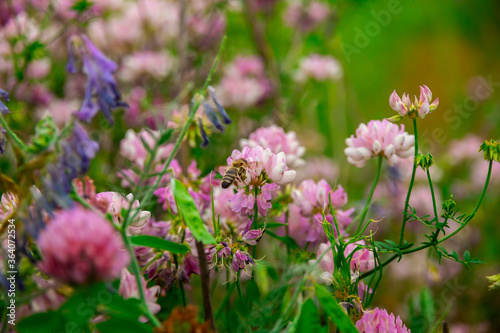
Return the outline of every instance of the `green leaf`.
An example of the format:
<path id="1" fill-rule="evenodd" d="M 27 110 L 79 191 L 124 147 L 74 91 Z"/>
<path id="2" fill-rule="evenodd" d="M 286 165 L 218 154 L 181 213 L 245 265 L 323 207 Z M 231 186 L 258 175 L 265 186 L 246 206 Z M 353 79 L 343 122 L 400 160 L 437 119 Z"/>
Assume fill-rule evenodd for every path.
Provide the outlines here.
<path id="1" fill-rule="evenodd" d="M 30 316 L 22 319 L 17 325 L 17 331 L 21 333 L 48 333 L 57 332 L 61 330 L 60 324 L 64 321 L 60 312 L 49 311 L 44 313 L 37 313 Z"/>
<path id="2" fill-rule="evenodd" d="M 202 220 L 192 197 L 180 181 L 176 179 L 171 179 L 171 188 L 177 205 L 181 213 L 186 224 L 189 228 L 192 234 L 195 239 L 204 243 L 205 244 L 215 244 L 215 239 L 207 230 Z"/>
<path id="3" fill-rule="evenodd" d="M 299 248 L 299 247 L 295 240 L 292 238 L 288 236 L 279 236 L 272 232 L 268 230 L 266 230 L 266 234 L 267 234 L 273 238 L 274 238 L 288 245 L 290 249 L 295 249 Z"/>
<path id="4" fill-rule="evenodd" d="M 165 132 L 163 133 L 158 142 L 157 145 L 159 145 L 163 144 L 169 140 L 173 132 L 173 131 L 172 127 Z"/>
<path id="5" fill-rule="evenodd" d="M 126 318 L 137 320 L 142 312 L 140 300 L 135 298 L 123 299 L 120 295 L 114 294 L 110 302 L 105 305 L 104 313 L 105 312 L 115 317 L 119 316 L 122 317 L 128 317 Z"/>
<path id="6" fill-rule="evenodd" d="M 307 299 L 302 306 L 296 332 L 317 332 L 321 330 L 320 319 L 318 311 L 314 303 L 311 299 Z"/>
<path id="7" fill-rule="evenodd" d="M 189 247 L 185 245 L 163 239 L 158 237 L 147 235 L 136 235 L 130 237 L 132 244 L 136 246 L 142 246 L 149 247 L 157 249 L 164 250 L 177 254 L 184 254 L 189 251 Z"/>
<path id="8" fill-rule="evenodd" d="M 321 305 L 329 317 L 331 317 L 333 321 L 336 325 L 339 330 L 343 333 L 358 333 L 358 331 L 348 316 L 328 290 L 323 286 L 315 284 L 315 289 L 316 295 Z"/>
<path id="9" fill-rule="evenodd" d="M 420 307 L 421 305 L 422 314 L 424 317 L 427 323 L 427 327 L 429 327 L 434 323 L 435 319 L 435 311 L 434 302 L 431 290 L 428 288 L 424 288 L 421 293 L 420 298 Z"/>
<path id="10" fill-rule="evenodd" d="M 464 254 L 464 259 L 465 261 L 469 261 L 470 259 L 470 253 L 469 251 L 465 251 Z"/>
<path id="11" fill-rule="evenodd" d="M 153 328 L 145 324 L 139 322 L 130 318 L 124 317 L 120 317 L 118 318 L 111 318 L 111 319 L 96 325 L 97 329 L 102 333 L 153 333 Z"/>

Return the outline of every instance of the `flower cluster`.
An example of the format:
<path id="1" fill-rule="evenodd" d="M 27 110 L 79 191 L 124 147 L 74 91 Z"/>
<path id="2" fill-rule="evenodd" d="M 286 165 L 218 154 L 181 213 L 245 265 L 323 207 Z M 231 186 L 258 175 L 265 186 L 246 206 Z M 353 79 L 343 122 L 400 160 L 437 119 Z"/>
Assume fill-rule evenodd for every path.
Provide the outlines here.
<path id="1" fill-rule="evenodd" d="M 409 333 L 411 332 L 403 323 L 399 316 L 396 318 L 392 313 L 389 315 L 386 310 L 382 310 L 376 307 L 373 311 L 365 311 L 362 318 L 356 322 L 356 327 L 360 332 L 367 333 L 387 332 L 396 333 Z"/>
<path id="2" fill-rule="evenodd" d="M 64 283 L 73 284 L 84 284 L 96 281 L 109 281 L 119 276 L 121 271 L 129 262 L 128 254 L 122 250 L 124 246 L 115 230 L 107 220 L 93 212 L 75 206 L 75 208 L 57 213 L 44 230 L 40 234 L 38 244 L 43 255 L 43 260 L 40 264 L 40 269 L 47 274 Z"/>
<path id="3" fill-rule="evenodd" d="M 392 109 L 399 113 L 399 117 L 393 119 L 399 121 L 402 117 L 407 116 L 411 118 L 416 118 L 418 114 L 422 120 L 426 115 L 436 110 L 439 104 L 439 100 L 437 97 L 435 101 L 432 101 L 432 93 L 428 87 L 424 85 L 420 87 L 420 95 L 418 99 L 415 95 L 413 103 L 411 100 L 409 94 L 404 93 L 401 99 L 394 90 L 390 96 L 389 103 Z"/>
<path id="4" fill-rule="evenodd" d="M 0 112 L 3 116 L 11 112 L 9 110 L 6 106 L 2 101 L 9 102 L 9 95 L 7 92 L 0 88 Z"/>
<path id="5" fill-rule="evenodd" d="M 323 228 L 323 223 L 330 223 L 333 225 L 335 218 L 339 227 L 339 231 L 343 234 L 346 227 L 351 224 L 352 220 L 350 216 L 354 211 L 354 207 L 345 211 L 340 208 L 347 204 L 348 198 L 347 194 L 340 184 L 334 191 L 331 187 L 325 180 L 321 180 L 317 183 L 312 180 L 304 180 L 292 193 L 293 202 L 288 207 L 289 212 L 288 221 L 288 232 L 290 237 L 294 238 L 298 245 L 303 247 L 307 244 L 310 250 L 314 251 L 320 243 L 326 242 L 327 238 Z M 336 216 L 332 216 L 331 208 Z"/>
<path id="6" fill-rule="evenodd" d="M 139 290 L 135 276 L 130 273 L 125 267 L 121 272 L 120 284 L 119 286 L 118 293 L 125 299 L 133 298 L 140 299 Z M 141 274 L 141 287 L 144 292 L 147 305 L 151 313 L 155 314 L 159 312 L 161 308 L 156 302 L 160 291 L 160 286 L 156 285 L 148 288 L 145 280 Z M 143 317 L 141 317 L 141 321 L 145 322 L 147 320 Z"/>
<path id="7" fill-rule="evenodd" d="M 282 128 L 275 125 L 267 127 L 262 127 L 250 134 L 248 139 L 240 139 L 240 148 L 248 147 L 252 148 L 260 145 L 264 149 L 269 148 L 273 154 L 285 153 L 286 158 L 286 163 L 290 168 L 295 169 L 302 167 L 305 163 L 303 159 L 301 158 L 305 152 L 305 148 L 301 146 L 296 137 L 296 135 L 293 131 L 286 133 Z"/>
<path id="8" fill-rule="evenodd" d="M 378 156 L 382 156 L 386 158 L 390 165 L 395 164 L 399 159 L 411 157 L 414 153 L 414 149 L 415 137 L 404 131 L 404 125 L 400 125 L 394 124 L 385 119 L 381 121 L 377 120 L 370 121 L 367 125 L 361 124 L 356 130 L 356 134 L 345 140 L 347 147 L 344 151 L 347 157 L 348 162 L 358 167 L 363 167 L 369 159 Z"/>
<path id="9" fill-rule="evenodd" d="M 87 82 L 85 90 L 85 97 L 81 107 L 77 115 L 79 119 L 89 122 L 96 114 L 100 109 L 111 125 L 114 122 L 111 114 L 112 109 L 120 107 L 128 107 L 128 104 L 122 101 L 117 85 L 113 76 L 113 74 L 118 68 L 117 64 L 104 55 L 90 40 L 85 34 L 80 37 L 74 37 L 68 41 L 68 46 L 69 54 L 67 68 L 68 72 L 73 73 L 77 73 L 76 60 L 77 53 L 81 56 L 83 65 L 82 70 L 87 76 Z M 97 104 L 93 99 L 94 93 L 97 97 Z"/>

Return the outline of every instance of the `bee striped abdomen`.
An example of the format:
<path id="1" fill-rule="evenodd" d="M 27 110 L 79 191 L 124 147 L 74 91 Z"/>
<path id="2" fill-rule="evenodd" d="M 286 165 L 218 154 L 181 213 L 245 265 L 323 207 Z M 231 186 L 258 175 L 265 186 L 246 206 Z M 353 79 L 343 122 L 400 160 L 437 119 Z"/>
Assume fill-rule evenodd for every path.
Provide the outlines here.
<path id="1" fill-rule="evenodd" d="M 224 175 L 221 185 L 221 187 L 225 189 L 229 187 L 234 181 L 238 173 L 238 170 L 235 168 L 229 168 Z"/>

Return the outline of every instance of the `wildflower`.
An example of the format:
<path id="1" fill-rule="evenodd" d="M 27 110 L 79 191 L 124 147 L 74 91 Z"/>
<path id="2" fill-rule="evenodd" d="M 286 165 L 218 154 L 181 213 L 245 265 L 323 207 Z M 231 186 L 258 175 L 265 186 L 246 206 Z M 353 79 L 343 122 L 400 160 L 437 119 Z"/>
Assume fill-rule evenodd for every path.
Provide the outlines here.
<path id="1" fill-rule="evenodd" d="M 83 65 L 83 71 L 87 76 L 87 80 L 85 92 L 85 97 L 80 109 L 77 113 L 79 119 L 89 122 L 100 109 L 110 124 L 113 124 L 113 119 L 111 113 L 112 109 L 120 107 L 128 107 L 127 103 L 123 102 L 115 80 L 113 74 L 118 68 L 117 64 L 105 56 L 89 39 L 85 34 L 78 37 L 73 37 L 68 42 L 68 56 L 67 70 L 71 73 L 76 73 L 76 57 L 77 53 L 81 56 Z M 97 94 L 97 103 L 93 101 L 93 94 Z"/>
<path id="2" fill-rule="evenodd" d="M 266 74 L 263 62 L 260 58 L 252 56 L 239 56 L 230 64 L 224 69 L 224 75 L 217 88 L 221 104 L 227 107 L 232 107 L 243 110 L 247 109 L 264 101 L 270 97 L 272 92 L 272 84 Z"/>
<path id="3" fill-rule="evenodd" d="M 414 103 L 411 102 L 409 94 L 404 93 L 401 99 L 394 90 L 390 97 L 389 101 L 390 107 L 398 113 L 400 117 L 393 118 L 397 121 L 403 117 L 407 115 L 411 118 L 416 118 L 418 114 L 422 120 L 426 115 L 436 110 L 439 104 L 439 100 L 438 98 L 432 103 L 432 93 L 427 86 L 424 85 L 420 87 L 420 95 L 418 99 L 415 95 L 414 99 Z"/>
<path id="4" fill-rule="evenodd" d="M 284 20 L 287 25 L 293 28 L 296 28 L 303 32 L 307 32 L 313 30 L 320 24 L 328 18 L 330 10 L 329 10 L 328 6 L 321 2 L 317 1 L 311 1 L 305 4 L 300 1 L 291 1 L 284 15 Z"/>
<path id="5" fill-rule="evenodd" d="M 356 327 L 360 332 L 395 333 L 408 333 L 412 332 L 402 323 L 402 321 L 398 315 L 397 319 L 392 313 L 389 315 L 386 310 L 382 310 L 376 307 L 373 311 L 365 311 L 362 318 L 356 322 Z"/>
<path id="6" fill-rule="evenodd" d="M 136 279 L 134 275 L 129 272 L 126 268 L 123 268 L 121 272 L 121 277 L 118 292 L 121 296 L 125 299 L 133 298 L 140 299 L 139 291 Z M 141 273 L 140 277 L 141 283 L 141 287 L 143 290 L 147 306 L 151 313 L 155 314 L 159 312 L 161 309 L 160 305 L 157 304 L 157 299 L 160 292 L 160 286 L 156 285 L 148 288 L 146 282 L 144 278 Z M 145 322 L 148 320 L 144 317 L 140 317 L 140 322 Z"/>
<path id="7" fill-rule="evenodd" d="M 491 290 L 495 290 L 500 288 L 500 274 L 496 274 L 498 275 L 486 276 L 486 277 L 491 284 L 489 285 L 489 289 Z"/>
<path id="8" fill-rule="evenodd" d="M 347 148 L 344 149 L 348 162 L 358 167 L 363 167 L 370 158 L 377 156 L 383 156 L 388 159 L 390 165 L 392 165 L 400 159 L 409 157 L 414 154 L 414 147 L 415 137 L 404 131 L 404 125 L 400 125 L 394 124 L 385 119 L 381 121 L 377 120 L 370 121 L 368 125 L 362 124 L 356 129 L 356 136 L 352 135 L 346 140 Z"/>
<path id="9" fill-rule="evenodd" d="M 109 281 L 119 276 L 120 272 L 129 262 L 128 254 L 122 250 L 124 245 L 116 232 L 109 222 L 97 214 L 79 207 L 62 211 L 54 216 L 47 226 L 40 234 L 38 243 L 43 255 L 43 260 L 40 265 L 41 270 L 63 283 L 74 284 L 85 284 L 97 281 Z"/>
<path id="10" fill-rule="evenodd" d="M 345 228 L 353 221 L 350 216 L 354 211 L 354 207 L 345 211 L 339 209 L 347 203 L 348 199 L 347 194 L 340 184 L 335 191 L 331 187 L 325 180 L 321 180 L 317 183 L 311 180 L 304 180 L 292 193 L 293 202 L 289 205 L 288 226 L 289 236 L 295 239 L 298 245 L 302 247 L 309 243 L 308 248 L 314 250 L 319 244 L 327 241 L 323 228 L 324 217 L 328 223 L 334 223 L 330 208 L 334 211 L 337 222 L 341 233 L 343 233 Z M 330 200 L 333 206 L 330 207 Z M 333 228 L 335 233 L 337 228 Z"/>
<path id="11" fill-rule="evenodd" d="M 296 135 L 293 131 L 286 133 L 282 128 L 275 125 L 268 127 L 262 127 L 250 134 L 248 139 L 240 139 L 240 148 L 248 147 L 252 148 L 260 145 L 263 148 L 269 148 L 273 154 L 277 154 L 281 152 L 285 153 L 287 165 L 291 168 L 297 169 L 306 163 L 301 158 L 305 152 L 305 148 L 301 146 L 296 137 Z"/>
<path id="12" fill-rule="evenodd" d="M 341 79 L 343 75 L 343 70 L 341 65 L 339 61 L 331 56 L 324 56 L 317 54 L 312 54 L 300 60 L 299 67 L 295 79 L 300 82 L 304 82 L 310 79 L 318 81 L 322 81 L 331 80 L 337 81 Z"/>
<path id="13" fill-rule="evenodd" d="M 233 211 L 245 215 L 251 214 L 254 208 L 255 200 L 257 203 L 258 211 L 262 216 L 266 216 L 267 210 L 272 207 L 271 200 L 273 195 L 278 189 L 280 185 L 284 185 L 290 182 L 295 178 L 296 172 L 288 169 L 286 162 L 286 155 L 282 152 L 274 155 L 269 148 L 263 149 L 260 145 L 252 148 L 244 147 L 241 152 L 237 150 L 233 151 L 231 156 L 227 160 L 228 165 L 231 165 L 234 160 L 241 159 L 245 159 L 248 163 L 246 170 L 245 179 L 238 183 L 238 191 L 230 202 Z M 222 167 L 219 171 L 224 175 L 226 167 Z"/>
<path id="14" fill-rule="evenodd" d="M 9 95 L 7 92 L 0 88 L 0 113 L 3 115 L 9 114 L 10 112 L 10 111 L 2 101 L 9 102 Z"/>
<path id="15" fill-rule="evenodd" d="M 96 205 L 105 213 L 110 213 L 116 225 L 121 225 L 125 217 L 121 215 L 123 209 L 127 210 L 131 208 L 131 215 L 135 214 L 140 205 L 138 200 L 133 200 L 133 195 L 129 194 L 125 197 L 119 193 L 115 192 L 101 192 L 96 195 Z M 150 211 L 140 211 L 134 220 L 129 224 L 129 228 L 127 231 L 133 234 L 137 234 L 141 233 L 142 228 L 146 225 L 151 216 Z"/>
<path id="16" fill-rule="evenodd" d="M 91 140 L 82 126 L 77 121 L 73 126 L 72 134 L 63 143 L 63 153 L 59 161 L 59 166 L 65 168 L 65 170 L 71 180 L 87 173 L 89 169 L 91 160 L 94 158 L 99 148 L 97 142 Z"/>

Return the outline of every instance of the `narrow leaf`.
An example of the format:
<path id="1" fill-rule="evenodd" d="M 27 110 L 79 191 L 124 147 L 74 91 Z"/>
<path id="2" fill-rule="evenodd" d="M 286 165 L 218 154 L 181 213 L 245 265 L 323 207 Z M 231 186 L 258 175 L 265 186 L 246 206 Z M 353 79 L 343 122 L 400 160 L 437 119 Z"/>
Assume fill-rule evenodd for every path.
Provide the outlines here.
<path id="1" fill-rule="evenodd" d="M 166 240 L 158 237 L 147 235 L 134 235 L 136 236 L 131 236 L 131 240 L 133 245 L 138 246 L 142 246 L 154 248 L 168 251 L 172 253 L 179 254 L 184 254 L 188 252 L 189 248 L 185 245 Z"/>
<path id="2" fill-rule="evenodd" d="M 181 182 L 176 179 L 171 179 L 171 188 L 177 205 L 182 214 L 183 217 L 186 224 L 189 228 L 192 234 L 195 239 L 204 243 L 205 244 L 215 244 L 215 240 L 213 236 L 208 232 L 202 220 L 192 197 L 186 189 Z"/>

